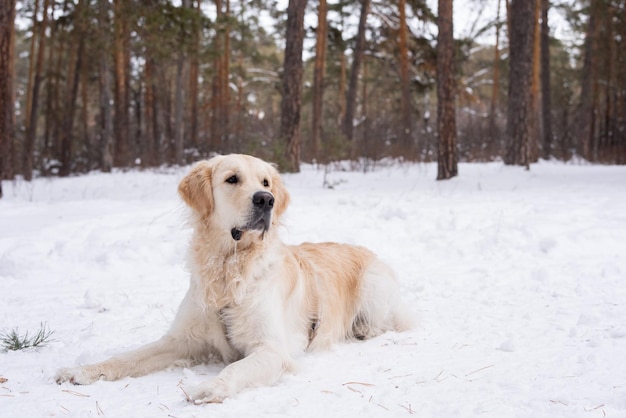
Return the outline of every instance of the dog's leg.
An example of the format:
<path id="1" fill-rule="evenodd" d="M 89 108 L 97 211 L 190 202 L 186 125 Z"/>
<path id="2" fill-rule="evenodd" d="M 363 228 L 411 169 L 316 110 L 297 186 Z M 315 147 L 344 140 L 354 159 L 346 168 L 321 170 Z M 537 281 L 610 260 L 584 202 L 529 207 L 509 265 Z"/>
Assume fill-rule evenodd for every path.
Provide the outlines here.
<path id="1" fill-rule="evenodd" d="M 182 302 L 173 324 L 168 333 L 159 340 L 129 352 L 121 354 L 110 359 L 99 363 L 77 367 L 60 369 L 55 376 L 57 383 L 70 382 L 76 384 L 90 384 L 100 379 L 109 380 L 115 380 L 125 377 L 135 377 L 144 375 L 173 366 L 209 360 L 213 356 L 221 357 L 224 362 L 228 363 L 238 358 L 238 353 L 229 345 L 217 313 L 212 311 L 206 311 L 200 306 L 193 302 L 194 289 L 192 286 Z"/>
<path id="2" fill-rule="evenodd" d="M 263 345 L 244 358 L 229 365 L 221 371 L 216 378 L 201 383 L 188 391 L 189 400 L 197 404 L 202 403 L 218 403 L 246 388 L 271 385 L 277 381 L 285 371 L 292 368 L 291 361 L 287 355 L 269 345 Z"/>
<path id="3" fill-rule="evenodd" d="M 182 348 L 186 346 L 185 341 L 179 341 L 167 335 L 159 340 L 130 352 L 124 353 L 99 363 L 71 368 L 63 368 L 58 371 L 55 378 L 57 383 L 70 382 L 74 384 L 90 384 L 100 379 L 112 381 L 128 376 L 135 377 L 145 375 L 165 368 L 174 364 L 178 361 L 187 359 L 187 355 Z"/>

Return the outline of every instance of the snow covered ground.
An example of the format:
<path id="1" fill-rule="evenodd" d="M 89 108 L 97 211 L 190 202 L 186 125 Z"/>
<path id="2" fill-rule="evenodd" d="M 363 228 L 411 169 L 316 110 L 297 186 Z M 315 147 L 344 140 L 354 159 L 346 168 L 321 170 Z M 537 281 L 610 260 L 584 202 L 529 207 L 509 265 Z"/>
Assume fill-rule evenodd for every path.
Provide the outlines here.
<path id="1" fill-rule="evenodd" d="M 274 387 L 247 390 L 222 404 L 195 406 L 185 402 L 183 389 L 215 375 L 222 366 L 214 364 L 160 372 L 149 376 L 83 386 L 57 385 L 52 379 L 58 367 L 99 360 L 156 339 L 165 332 L 189 283 L 183 261 L 190 230 L 184 225 L 186 210 L 176 194 L 177 185 L 187 169 L 88 175 L 64 179 L 39 179 L 30 184 L 4 182 L 5 198 L 0 201 L 0 330 L 36 331 L 43 321 L 54 331 L 54 341 L 44 348 L 0 354 L 0 417 L 74 416 L 275 417 L 401 417 L 413 414 L 422 417 L 626 417 L 626 167 L 571 165 L 541 162 L 528 171 L 498 163 L 460 165 L 460 177 L 446 182 L 435 182 L 435 164 L 378 167 L 369 173 L 319 170 L 305 165 L 301 174 L 283 176 L 293 198 L 281 236 L 289 243 L 331 240 L 367 245 L 394 266 L 402 283 L 404 298 L 418 319 L 416 329 L 405 333 L 390 333 L 368 341 L 337 345 L 330 351 L 302 356 L 298 373 L 284 376 Z"/>

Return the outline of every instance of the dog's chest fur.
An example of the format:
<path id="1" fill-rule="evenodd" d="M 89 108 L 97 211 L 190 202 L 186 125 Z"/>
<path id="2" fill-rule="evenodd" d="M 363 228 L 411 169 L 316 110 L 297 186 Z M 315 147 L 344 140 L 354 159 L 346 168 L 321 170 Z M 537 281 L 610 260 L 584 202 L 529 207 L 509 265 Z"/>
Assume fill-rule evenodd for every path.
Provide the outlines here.
<path id="1" fill-rule="evenodd" d="M 190 268 L 199 288 L 203 289 L 202 302 L 213 309 L 219 310 L 228 305 L 241 303 L 250 286 L 263 277 L 267 276 L 273 264 L 277 262 L 279 256 L 277 251 L 265 243 L 261 243 L 249 246 L 243 249 L 237 248 L 237 244 L 233 242 L 230 246 L 221 251 L 219 246 L 204 241 L 202 236 L 195 236 L 190 247 Z"/>

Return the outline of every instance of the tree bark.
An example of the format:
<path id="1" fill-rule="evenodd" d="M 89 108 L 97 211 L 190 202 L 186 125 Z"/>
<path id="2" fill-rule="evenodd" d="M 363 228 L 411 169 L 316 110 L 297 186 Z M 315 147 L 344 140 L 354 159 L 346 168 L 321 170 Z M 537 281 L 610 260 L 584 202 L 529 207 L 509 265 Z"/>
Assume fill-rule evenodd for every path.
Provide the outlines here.
<path id="1" fill-rule="evenodd" d="M 29 52 L 29 61 L 27 82 L 26 91 L 25 120 L 26 132 L 22 152 L 22 173 L 25 180 L 30 181 L 32 177 L 33 164 L 34 140 L 30 133 L 31 127 L 30 123 L 31 121 L 32 110 L 34 75 L 38 55 L 36 51 L 37 40 L 40 33 L 36 30 L 37 26 L 37 16 L 39 11 L 40 1 L 35 0 L 34 5 L 32 21 L 32 34 Z"/>
<path id="2" fill-rule="evenodd" d="M 230 20 L 230 0 L 223 0 L 225 4 L 224 21 L 223 43 L 224 47 L 221 62 L 221 75 L 222 79 L 220 85 L 222 89 L 221 96 L 221 101 L 220 105 L 221 109 L 221 119 L 220 123 L 222 127 L 222 143 L 227 143 L 230 137 L 230 53 L 230 33 L 231 29 Z"/>
<path id="3" fill-rule="evenodd" d="M 542 14 L 541 23 L 541 69 L 542 119 L 543 130 L 542 143 L 542 155 L 544 159 L 549 159 L 552 154 L 552 115 L 551 94 L 550 71 L 550 30 L 548 22 L 548 13 L 550 5 L 550 0 L 541 0 L 541 10 Z"/>
<path id="4" fill-rule="evenodd" d="M 50 26 L 50 47 L 48 50 L 48 64 L 52 69 L 48 75 L 46 94 L 46 102 L 44 130 L 44 148 L 43 157 L 46 162 L 51 162 L 60 159 L 60 140 L 59 135 L 61 120 L 61 114 L 60 107 L 62 62 L 64 63 L 66 44 L 66 36 L 62 35 L 65 29 L 62 22 L 56 22 Z M 51 4 L 52 9 L 50 14 L 54 15 L 55 2 Z M 67 2 L 65 2 L 63 8 L 67 9 Z"/>
<path id="5" fill-rule="evenodd" d="M 229 136 L 230 102 L 229 76 L 230 52 L 230 5 L 229 0 L 215 0 L 215 4 L 217 12 L 216 22 L 217 26 L 213 49 L 215 50 L 214 67 L 214 74 L 212 84 L 212 91 L 211 106 L 212 110 L 211 127 L 211 148 L 222 150 Z"/>
<path id="6" fill-rule="evenodd" d="M 84 17 L 85 0 L 80 0 L 76 9 L 77 20 L 72 37 L 70 49 L 70 57 L 65 96 L 66 100 L 66 104 L 63 115 L 63 123 L 60 134 L 61 138 L 61 156 L 60 160 L 61 164 L 59 175 L 63 177 L 69 176 L 72 170 L 73 156 L 73 143 L 74 137 L 73 126 L 80 79 L 80 75 L 83 58 L 85 41 L 84 36 Z"/>
<path id="7" fill-rule="evenodd" d="M 581 92 L 580 105 L 578 113 L 578 131 L 577 145 L 582 157 L 589 160 L 593 160 L 592 149 L 593 136 L 595 122 L 594 107 L 594 99 L 596 95 L 595 78 L 596 67 L 594 58 L 595 50 L 597 46 L 598 17 L 599 5 L 602 0 L 592 0 L 591 3 L 587 30 L 584 47 L 583 70 L 581 88 Z"/>
<path id="8" fill-rule="evenodd" d="M 287 171 L 298 172 L 301 153 L 300 123 L 303 65 L 302 59 L 304 32 L 304 16 L 307 0 L 289 0 L 287 11 L 286 45 L 285 49 L 282 82 L 281 120 L 279 136 L 285 148 L 282 167 Z"/>
<path id="9" fill-rule="evenodd" d="M 211 104 L 210 145 L 211 150 L 215 150 L 220 149 L 222 133 L 221 135 L 220 112 L 221 95 L 222 89 L 220 85 L 222 80 L 221 73 L 222 68 L 221 63 L 222 40 L 219 34 L 219 26 L 221 23 L 222 9 L 221 0 L 215 0 L 216 14 L 216 31 L 212 45 L 215 55 L 213 63 L 213 76 L 211 86 Z"/>
<path id="10" fill-rule="evenodd" d="M 39 32 L 37 36 L 33 36 L 33 44 L 35 43 L 34 39 L 38 38 L 37 54 L 32 56 L 34 69 L 33 76 L 33 84 L 30 99 L 30 106 L 27 106 L 27 115 L 28 119 L 23 154 L 23 173 L 25 180 L 30 181 L 32 178 L 34 145 L 37 133 L 37 122 L 39 111 L 39 92 L 41 84 L 42 70 L 46 42 L 46 32 L 48 17 L 49 0 L 45 0 L 43 6 L 43 11 L 42 20 L 39 26 Z M 36 22 L 36 17 L 32 20 Z"/>
<path id="11" fill-rule="evenodd" d="M 199 64 L 200 42 L 201 21 L 202 12 L 200 6 L 200 0 L 196 0 L 197 7 L 195 9 L 196 16 L 194 18 L 192 29 L 193 44 L 192 49 L 192 53 L 190 58 L 189 81 L 189 141 L 191 146 L 197 149 L 200 145 L 198 139 L 198 110 Z"/>
<path id="12" fill-rule="evenodd" d="M 184 111 L 186 100 L 186 89 L 188 86 L 187 77 L 189 76 L 188 71 L 188 61 L 186 52 L 184 47 L 181 47 L 178 54 L 176 65 L 175 90 L 174 125 L 173 161 L 174 164 L 183 164 L 184 138 Z M 190 9 L 190 0 L 182 0 L 182 5 L 183 9 Z M 181 33 L 181 38 L 185 36 L 185 33 Z M 181 39 L 181 45 L 185 40 Z"/>
<path id="13" fill-rule="evenodd" d="M 498 105 L 499 85 L 499 77 L 500 53 L 499 49 L 500 41 L 500 10 L 501 0 L 498 0 L 497 6 L 495 42 L 494 52 L 493 73 L 492 93 L 490 107 L 490 121 L 489 129 L 490 141 L 493 143 L 496 139 L 497 134 L 496 131 L 496 122 Z"/>
<path id="14" fill-rule="evenodd" d="M 533 71 L 533 56 L 535 0 L 512 0 L 510 7 L 510 61 L 507 124 L 507 148 L 504 158 L 505 164 L 525 166 L 528 170 L 530 163 L 531 94 Z"/>
<path id="15" fill-rule="evenodd" d="M 453 0 L 439 0 L 437 23 L 438 27 L 437 48 L 437 121 L 439 138 L 438 147 L 438 171 L 437 180 L 449 179 L 458 175 L 458 161 L 456 145 L 457 141 L 456 134 L 456 102 L 456 90 L 454 52 L 453 23 Z"/>
<path id="16" fill-rule="evenodd" d="M 13 177 L 12 169 L 11 146 L 14 135 L 14 123 L 13 76 L 13 45 L 15 37 L 15 32 L 14 27 L 16 4 L 15 0 L 0 0 L 0 198 L 2 198 L 2 179 L 9 179 Z"/>
<path id="17" fill-rule="evenodd" d="M 104 51 L 99 56 L 99 63 L 100 113 L 100 165 L 101 171 L 110 172 L 113 166 L 113 121 L 110 107 L 111 99 L 110 49 L 110 41 L 111 41 L 109 29 L 110 25 L 110 21 L 108 17 L 110 7 L 108 0 L 98 0 L 98 22 L 100 34 L 100 38 L 104 46 Z"/>
<path id="18" fill-rule="evenodd" d="M 327 39 L 328 35 L 327 30 L 327 5 L 326 0 L 319 0 L 318 17 L 318 21 L 316 37 L 316 49 L 314 69 L 312 99 L 313 104 L 312 127 L 312 134 L 313 156 L 319 162 L 321 144 L 323 115 L 324 74 L 326 63 Z"/>
<path id="19" fill-rule="evenodd" d="M 533 52 L 533 74 L 531 88 L 531 102 L 530 123 L 529 146 L 529 158 L 530 162 L 537 162 L 539 157 L 539 140 L 541 136 L 540 100 L 540 93 L 539 89 L 540 85 L 541 45 L 541 27 L 540 23 L 541 9 L 541 0 L 536 0 L 535 6 L 533 24 L 534 31 Z"/>
<path id="20" fill-rule="evenodd" d="M 343 48 L 340 52 L 340 73 L 338 98 L 339 102 L 339 114 L 337 120 L 338 127 L 342 129 L 346 111 L 346 101 L 347 91 L 346 87 L 347 81 L 347 66 L 345 50 Z"/>
<path id="21" fill-rule="evenodd" d="M 410 151 L 411 146 L 412 135 L 411 128 L 411 118 L 410 91 L 409 68 L 408 37 L 408 30 L 406 18 L 406 0 L 399 0 L 399 5 L 398 3 L 400 24 L 399 31 L 399 47 L 400 79 L 401 101 L 401 132 L 400 136 L 404 152 Z"/>
<path id="22" fill-rule="evenodd" d="M 361 9 L 356 42 L 353 53 L 353 57 L 346 96 L 346 102 L 345 113 L 343 121 L 343 132 L 347 139 L 352 141 L 354 137 L 354 121 L 356 106 L 356 101 L 358 86 L 358 80 L 365 47 L 365 34 L 367 19 L 369 11 L 370 0 L 361 0 Z"/>
<path id="23" fill-rule="evenodd" d="M 114 100 L 115 102 L 115 119 L 114 123 L 115 137 L 115 151 L 114 160 L 116 166 L 128 166 L 130 162 L 129 141 L 129 102 L 128 81 L 127 50 L 128 25 L 125 8 L 126 3 L 122 0 L 114 0 L 114 60 L 115 82 Z"/>

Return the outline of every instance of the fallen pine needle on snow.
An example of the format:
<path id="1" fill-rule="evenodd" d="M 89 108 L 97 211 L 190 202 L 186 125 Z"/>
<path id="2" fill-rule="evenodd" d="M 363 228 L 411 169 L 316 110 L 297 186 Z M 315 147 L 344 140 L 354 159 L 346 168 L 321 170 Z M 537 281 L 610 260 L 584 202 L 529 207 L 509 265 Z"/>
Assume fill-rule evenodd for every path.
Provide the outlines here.
<path id="1" fill-rule="evenodd" d="M 408 404 L 408 407 L 403 405 L 399 405 L 403 408 L 406 409 L 408 413 L 412 415 L 413 413 L 414 415 L 414 412 L 411 407 L 411 404 Z"/>
<path id="2" fill-rule="evenodd" d="M 387 379 L 390 380 L 400 378 L 409 377 L 413 375 L 411 374 L 405 374 L 407 375 L 402 375 L 390 377 Z"/>
<path id="3" fill-rule="evenodd" d="M 356 382 L 352 381 L 350 382 L 345 383 L 341 384 L 344 386 L 353 385 L 358 385 L 372 387 L 376 385 L 368 383 L 360 382 Z"/>
<path id="4" fill-rule="evenodd" d="M 585 408 L 585 410 L 589 412 L 590 411 L 592 411 L 605 407 L 605 404 L 601 404 L 597 406 L 589 409 L 590 408 Z"/>
<path id="5" fill-rule="evenodd" d="M 98 416 L 103 416 L 105 415 L 103 411 L 98 402 L 97 400 L 96 402 L 96 407 Z"/>
<path id="6" fill-rule="evenodd" d="M 477 373 L 495 366 L 495 365 L 492 364 L 473 371 L 469 373 L 465 374 L 465 377 L 467 377 L 473 374 Z"/>
<path id="7" fill-rule="evenodd" d="M 177 385 L 181 391 L 182 391 L 184 395 L 186 400 L 189 402 L 191 402 L 191 398 L 190 397 L 181 385 Z"/>
<path id="8" fill-rule="evenodd" d="M 84 397 L 90 397 L 90 395 L 81 393 L 75 391 L 64 389 L 61 391 L 75 396 Z"/>

